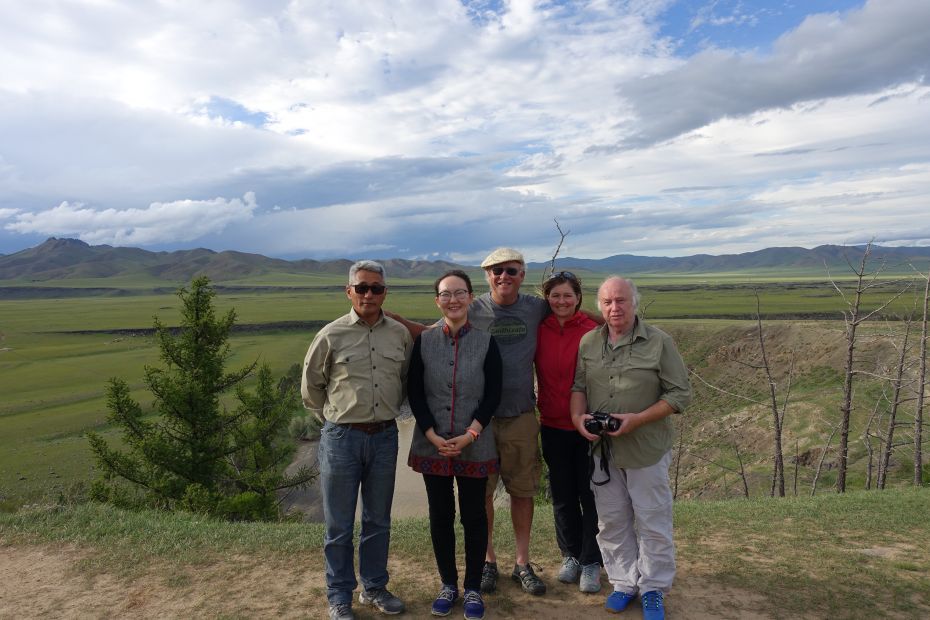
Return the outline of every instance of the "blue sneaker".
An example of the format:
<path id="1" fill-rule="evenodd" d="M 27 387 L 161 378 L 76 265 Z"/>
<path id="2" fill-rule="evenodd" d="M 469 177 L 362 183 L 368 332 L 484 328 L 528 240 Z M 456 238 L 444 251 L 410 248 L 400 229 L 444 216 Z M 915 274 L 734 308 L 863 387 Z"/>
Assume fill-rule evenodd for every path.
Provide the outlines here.
<path id="1" fill-rule="evenodd" d="M 439 594 L 433 603 L 431 609 L 432 616 L 447 616 L 451 611 L 458 596 L 458 591 L 456 585 L 451 585 L 443 584 Z"/>
<path id="2" fill-rule="evenodd" d="M 480 592 L 476 590 L 465 590 L 464 597 L 464 616 L 465 620 L 482 620 L 484 617 L 485 607 Z"/>
<path id="3" fill-rule="evenodd" d="M 606 610 L 611 613 L 620 613 L 636 598 L 635 594 L 630 594 L 619 591 L 614 591 L 608 597 L 605 604 Z"/>
<path id="4" fill-rule="evenodd" d="M 654 590 L 642 594 L 641 599 L 644 620 L 665 620 L 663 597 L 663 592 Z"/>

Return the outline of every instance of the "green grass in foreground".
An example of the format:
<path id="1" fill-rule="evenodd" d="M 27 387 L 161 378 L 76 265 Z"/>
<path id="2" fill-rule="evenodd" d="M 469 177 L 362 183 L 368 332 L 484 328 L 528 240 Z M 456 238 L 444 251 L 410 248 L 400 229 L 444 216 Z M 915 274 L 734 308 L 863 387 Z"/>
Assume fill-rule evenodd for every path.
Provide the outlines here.
<path id="1" fill-rule="evenodd" d="M 818 496 L 814 498 L 679 502 L 675 510 L 679 567 L 683 573 L 760 596 L 759 612 L 775 617 L 869 618 L 922 616 L 930 606 L 930 548 L 925 544 L 930 532 L 930 489 L 905 489 Z M 317 524 L 261 524 L 223 523 L 188 514 L 121 511 L 102 505 L 85 504 L 69 507 L 32 507 L 13 514 L 0 514 L 0 544 L 71 543 L 92 552 L 83 569 L 131 577 L 157 560 L 177 565 L 207 563 L 242 554 L 302 558 L 308 553 L 320 554 L 323 528 Z M 392 532 L 392 556 L 417 561 L 431 556 L 427 520 L 422 518 L 395 520 Z M 532 556 L 545 566 L 558 566 L 559 558 L 549 506 L 540 506 L 535 517 Z M 512 538 L 506 513 L 502 510 L 497 519 L 496 539 L 501 557 L 512 557 Z"/>

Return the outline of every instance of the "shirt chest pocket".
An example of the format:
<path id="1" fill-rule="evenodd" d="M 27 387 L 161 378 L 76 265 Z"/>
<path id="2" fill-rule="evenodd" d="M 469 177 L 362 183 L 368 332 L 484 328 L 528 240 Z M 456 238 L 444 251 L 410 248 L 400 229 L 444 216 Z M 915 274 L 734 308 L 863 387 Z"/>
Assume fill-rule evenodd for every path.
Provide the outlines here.
<path id="1" fill-rule="evenodd" d="M 404 348 L 400 347 L 388 347 L 374 351 L 373 361 L 383 365 L 384 370 L 400 372 L 406 359 L 406 352 Z"/>
<path id="2" fill-rule="evenodd" d="M 584 353 L 582 357 L 588 385 L 606 385 L 620 373 L 620 363 L 619 359 L 615 360 L 602 354 Z"/>
<path id="3" fill-rule="evenodd" d="M 340 377 L 356 378 L 369 376 L 371 372 L 373 360 L 372 356 L 366 347 L 354 347 L 338 352 L 333 358 L 333 376 Z"/>

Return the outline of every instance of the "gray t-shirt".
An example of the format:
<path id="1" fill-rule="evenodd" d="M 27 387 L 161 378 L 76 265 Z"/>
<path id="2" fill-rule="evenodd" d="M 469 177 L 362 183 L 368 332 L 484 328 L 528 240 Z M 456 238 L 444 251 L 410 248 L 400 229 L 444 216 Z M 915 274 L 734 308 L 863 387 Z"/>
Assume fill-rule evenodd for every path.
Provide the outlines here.
<path id="1" fill-rule="evenodd" d="M 512 305 L 502 306 L 492 300 L 489 292 L 475 299 L 469 307 L 469 321 L 476 327 L 488 332 L 495 337 L 501 353 L 503 372 L 503 384 L 501 403 L 495 413 L 496 417 L 514 417 L 534 409 L 535 402 L 533 365 L 536 347 L 538 326 L 549 311 L 549 305 L 544 299 L 531 295 L 519 294 L 517 300 Z"/>

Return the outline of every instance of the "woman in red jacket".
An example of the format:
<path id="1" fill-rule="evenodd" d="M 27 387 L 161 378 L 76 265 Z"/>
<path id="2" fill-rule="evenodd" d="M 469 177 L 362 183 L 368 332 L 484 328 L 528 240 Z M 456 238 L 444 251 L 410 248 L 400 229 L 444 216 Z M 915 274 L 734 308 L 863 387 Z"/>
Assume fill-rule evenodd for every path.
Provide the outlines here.
<path id="1" fill-rule="evenodd" d="M 570 271 L 555 272 L 543 284 L 543 293 L 552 311 L 539 326 L 535 361 L 538 389 L 537 405 L 540 413 L 542 452 L 548 467 L 558 546 L 564 558 L 558 577 L 564 583 L 578 582 L 581 592 L 595 593 L 600 590 L 600 568 L 602 561 L 596 538 L 598 523 L 593 494 L 590 488 L 588 461 L 589 442 L 575 430 L 570 416 L 569 405 L 580 338 L 598 325 L 580 310 L 582 298 L 581 282 Z"/>

